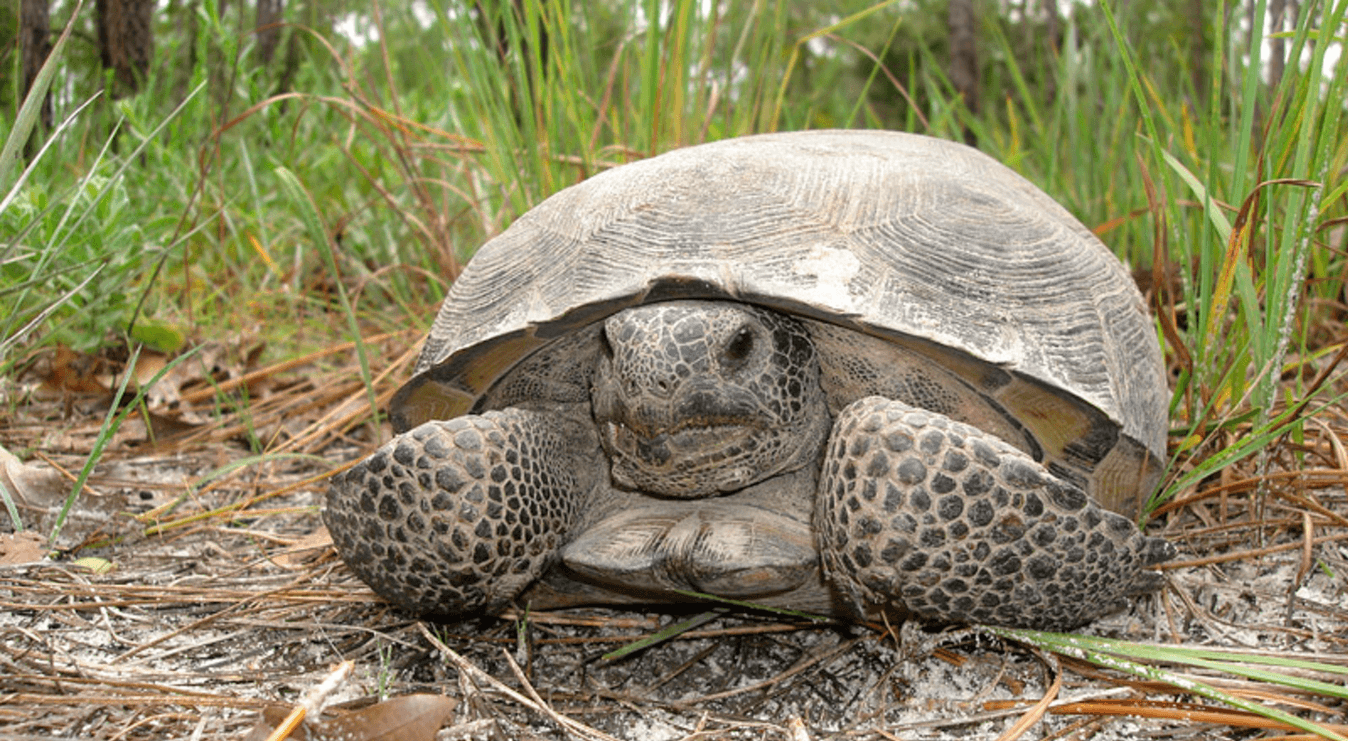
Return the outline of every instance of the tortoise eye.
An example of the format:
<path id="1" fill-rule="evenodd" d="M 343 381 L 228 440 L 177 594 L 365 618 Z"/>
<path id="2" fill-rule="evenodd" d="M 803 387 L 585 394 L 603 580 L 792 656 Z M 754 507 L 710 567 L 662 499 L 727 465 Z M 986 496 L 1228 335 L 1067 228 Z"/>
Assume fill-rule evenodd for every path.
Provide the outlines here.
<path id="1" fill-rule="evenodd" d="M 740 365 L 750 354 L 754 348 L 755 334 L 748 326 L 741 328 L 726 345 L 723 351 L 723 357 L 730 365 Z"/>

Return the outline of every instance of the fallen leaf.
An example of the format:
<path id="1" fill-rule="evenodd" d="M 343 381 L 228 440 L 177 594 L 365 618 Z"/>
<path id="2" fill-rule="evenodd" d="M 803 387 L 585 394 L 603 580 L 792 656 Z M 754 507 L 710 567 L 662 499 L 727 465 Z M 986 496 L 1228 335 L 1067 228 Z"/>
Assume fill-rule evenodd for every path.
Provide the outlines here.
<path id="1" fill-rule="evenodd" d="M 147 437 L 154 442 L 162 443 L 198 430 L 203 425 L 179 418 L 151 412 L 147 416 L 149 423 L 149 433 Z"/>
<path id="2" fill-rule="evenodd" d="M 0 445 L 0 484 L 14 499 L 16 505 L 37 508 L 47 508 L 63 501 L 72 488 L 69 482 L 56 470 L 46 465 L 25 464 Z"/>
<path id="3" fill-rule="evenodd" d="M 9 566 L 36 563 L 42 560 L 46 556 L 45 537 L 33 531 L 22 531 L 15 533 L 0 534 L 0 566 Z"/>
<path id="4" fill-rule="evenodd" d="M 47 387 L 61 393 L 104 395 L 109 394 L 109 389 L 98 381 L 98 376 L 106 371 L 106 361 L 95 356 L 78 352 L 66 346 L 62 345 L 57 347 L 55 353 L 41 375 Z"/>
<path id="5" fill-rule="evenodd" d="M 297 741 L 434 741 L 437 732 L 451 716 L 458 703 L 457 699 L 435 694 L 413 694 L 390 699 L 344 715 L 317 722 L 306 721 L 287 738 Z M 275 727 L 284 721 L 291 709 L 284 705 L 265 708 L 258 723 L 250 732 L 244 741 L 265 741 Z"/>
<path id="6" fill-rule="evenodd" d="M 73 566 L 85 569 L 95 574 L 103 574 L 109 572 L 114 568 L 113 563 L 105 559 L 97 557 L 82 557 L 71 562 Z"/>
<path id="7" fill-rule="evenodd" d="M 332 538 L 325 526 L 321 525 L 313 531 L 289 543 L 287 547 L 272 557 L 272 561 L 281 568 L 292 569 L 303 568 L 323 554 L 324 550 L 332 545 Z"/>

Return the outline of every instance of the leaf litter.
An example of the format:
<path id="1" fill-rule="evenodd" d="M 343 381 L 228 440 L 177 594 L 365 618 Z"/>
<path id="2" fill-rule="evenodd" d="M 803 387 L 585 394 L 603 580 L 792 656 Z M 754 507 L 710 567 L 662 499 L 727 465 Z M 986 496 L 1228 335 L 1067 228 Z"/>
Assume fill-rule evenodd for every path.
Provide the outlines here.
<path id="1" fill-rule="evenodd" d="M 338 560 L 318 516 L 326 476 L 388 437 L 368 424 L 369 402 L 347 344 L 282 364 L 255 367 L 258 354 L 219 352 L 180 375 L 117 430 L 53 544 L 32 534 L 49 532 L 107 412 L 109 382 L 72 372 L 117 362 L 66 355 L 58 371 L 1 381 L 0 448 L 0 471 L 26 531 L 0 530 L 0 738 L 162 739 L 264 738 L 342 661 L 354 662 L 351 675 L 328 691 L 293 738 L 754 739 L 1245 738 L 1277 725 L 1180 690 L 972 629 L 916 625 L 862 625 L 703 605 L 644 611 L 600 609 L 530 612 L 452 623 L 420 622 L 380 601 Z M 1171 501 L 1151 529 L 1175 542 L 1182 554 L 1166 567 L 1167 589 L 1081 631 L 1158 646 L 1205 647 L 1348 668 L 1348 499 L 1345 495 L 1344 410 L 1336 405 L 1318 416 L 1301 441 L 1282 440 L 1262 461 L 1238 462 Z M 1182 675 L 1342 730 L 1346 713 L 1343 699 L 1200 668 L 1171 666 Z M 409 331 L 372 339 L 381 357 L 398 359 L 376 382 L 381 404 L 407 371 L 416 339 Z M 605 656 L 684 620 L 697 626 L 617 659 Z M 1343 686 L 1343 676 L 1297 667 L 1285 671 Z M 102 571 L 76 559 L 91 557 L 107 565 Z"/>

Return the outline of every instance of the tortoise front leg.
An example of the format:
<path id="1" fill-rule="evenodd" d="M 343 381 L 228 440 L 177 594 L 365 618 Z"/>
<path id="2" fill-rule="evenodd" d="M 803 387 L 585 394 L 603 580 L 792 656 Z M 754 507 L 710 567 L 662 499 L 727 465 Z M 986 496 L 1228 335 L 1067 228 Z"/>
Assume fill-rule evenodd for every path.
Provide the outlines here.
<path id="1" fill-rule="evenodd" d="M 557 415 L 514 408 L 424 424 L 398 437 L 332 481 L 323 518 L 346 564 L 381 596 L 412 612 L 450 616 L 502 610 L 552 563 L 594 482 L 599 453 L 593 430 Z"/>
<path id="2" fill-rule="evenodd" d="M 825 461 L 816 513 L 821 552 L 830 577 L 860 605 L 900 604 L 926 619 L 1054 629 L 1072 628 L 1117 608 L 1126 595 L 1158 587 L 1160 576 L 1146 569 L 1171 557 L 1174 549 L 1163 539 L 1145 537 L 1129 519 L 1096 506 L 1081 490 L 1057 478 L 1025 454 L 978 429 L 925 410 L 880 397 L 865 398 L 845 407 L 836 422 Z"/>

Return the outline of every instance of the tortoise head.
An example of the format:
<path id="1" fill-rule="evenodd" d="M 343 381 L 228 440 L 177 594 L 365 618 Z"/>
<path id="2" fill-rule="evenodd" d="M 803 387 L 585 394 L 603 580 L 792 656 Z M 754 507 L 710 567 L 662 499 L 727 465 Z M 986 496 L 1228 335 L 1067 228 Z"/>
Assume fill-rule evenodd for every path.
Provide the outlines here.
<path id="1" fill-rule="evenodd" d="M 819 381 L 819 363 L 810 336 L 798 320 L 750 305 L 708 301 L 674 301 L 630 308 L 607 319 L 600 336 L 603 349 L 592 387 L 593 409 L 604 447 L 611 459 L 613 481 L 620 487 L 671 497 L 697 498 L 735 491 L 815 461 L 831 423 Z"/>

